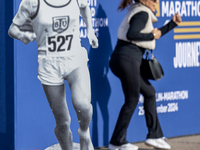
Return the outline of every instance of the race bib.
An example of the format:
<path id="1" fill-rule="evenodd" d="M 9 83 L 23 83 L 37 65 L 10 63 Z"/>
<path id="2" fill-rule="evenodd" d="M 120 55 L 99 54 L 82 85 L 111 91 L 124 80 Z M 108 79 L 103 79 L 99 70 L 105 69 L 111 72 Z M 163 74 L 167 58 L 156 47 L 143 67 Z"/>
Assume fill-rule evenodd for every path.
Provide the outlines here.
<path id="1" fill-rule="evenodd" d="M 67 54 L 71 52 L 71 46 L 73 38 L 73 35 L 65 35 L 57 34 L 59 35 L 50 36 L 46 36 L 46 40 L 47 56 L 52 57 L 63 57 L 69 55 Z"/>

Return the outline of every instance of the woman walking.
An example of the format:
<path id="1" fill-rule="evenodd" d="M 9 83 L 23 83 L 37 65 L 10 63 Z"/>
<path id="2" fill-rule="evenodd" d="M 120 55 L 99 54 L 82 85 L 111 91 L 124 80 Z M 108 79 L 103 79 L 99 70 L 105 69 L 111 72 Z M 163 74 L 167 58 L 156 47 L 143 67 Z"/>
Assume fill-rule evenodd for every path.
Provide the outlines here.
<path id="1" fill-rule="evenodd" d="M 157 22 L 157 19 L 154 13 L 156 11 L 155 7 L 158 2 L 157 0 L 135 0 L 134 4 L 131 0 L 122 0 L 120 5 L 118 9 L 123 11 L 126 7 L 130 7 L 129 8 L 118 30 L 118 39 L 117 44 L 113 53 L 111 57 L 110 63 L 110 67 L 113 73 L 120 79 L 125 97 L 125 102 L 121 109 L 109 146 L 109 150 L 137 150 L 138 147 L 128 142 L 126 138 L 127 130 L 132 116 L 138 103 L 140 92 L 144 97 L 144 106 L 146 122 L 148 130 L 147 138 L 145 143 L 152 146 L 156 148 L 166 149 L 170 149 L 171 147 L 164 139 L 163 134 L 158 118 L 156 110 L 155 89 L 151 84 L 140 72 L 140 68 L 142 57 L 146 49 L 150 49 L 151 50 L 155 49 L 156 41 L 158 39 L 165 34 L 175 27 L 181 22 L 181 18 L 178 13 L 173 16 L 171 21 L 166 25 L 159 29 L 153 27 L 153 23 Z"/>

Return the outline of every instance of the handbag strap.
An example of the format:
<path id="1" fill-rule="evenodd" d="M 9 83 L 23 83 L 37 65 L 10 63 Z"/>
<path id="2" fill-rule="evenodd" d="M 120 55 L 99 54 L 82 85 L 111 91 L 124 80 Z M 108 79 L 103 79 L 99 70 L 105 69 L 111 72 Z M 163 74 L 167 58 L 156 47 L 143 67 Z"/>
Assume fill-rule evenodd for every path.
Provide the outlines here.
<path id="1" fill-rule="evenodd" d="M 153 50 L 148 50 L 150 49 L 146 50 L 146 58 L 144 59 L 148 59 L 148 56 L 151 51 L 151 59 L 154 58 Z M 149 53 L 149 51 L 150 51 L 150 52 Z"/>

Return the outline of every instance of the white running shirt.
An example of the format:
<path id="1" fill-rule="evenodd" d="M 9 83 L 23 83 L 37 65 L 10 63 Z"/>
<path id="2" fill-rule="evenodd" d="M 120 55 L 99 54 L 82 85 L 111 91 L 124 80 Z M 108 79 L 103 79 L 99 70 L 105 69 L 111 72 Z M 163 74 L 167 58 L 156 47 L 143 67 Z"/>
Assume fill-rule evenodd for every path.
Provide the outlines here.
<path id="1" fill-rule="evenodd" d="M 36 35 L 36 39 L 38 46 L 38 50 L 45 50 L 49 56 L 68 56 L 75 55 L 80 49 L 81 45 L 79 35 L 79 18 L 80 12 L 79 7 L 83 6 L 87 4 L 87 0 L 64 0 L 66 1 L 61 0 L 62 4 L 58 5 L 59 0 L 55 1 L 49 0 L 22 0 L 18 11 L 16 15 L 13 20 L 13 24 L 14 23 L 20 26 L 25 23 L 30 22 Z"/>

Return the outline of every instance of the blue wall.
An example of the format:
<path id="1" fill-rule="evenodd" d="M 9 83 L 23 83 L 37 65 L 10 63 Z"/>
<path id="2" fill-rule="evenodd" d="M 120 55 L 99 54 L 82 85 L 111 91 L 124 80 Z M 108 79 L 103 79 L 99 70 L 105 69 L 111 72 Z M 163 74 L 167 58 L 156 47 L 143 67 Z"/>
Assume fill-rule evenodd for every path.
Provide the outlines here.
<path id="1" fill-rule="evenodd" d="M 151 81 L 156 90 L 157 104 L 157 108 L 160 121 L 165 137 L 173 137 L 200 133 L 200 121 L 197 119 L 200 113 L 199 107 L 199 89 L 200 85 L 199 74 L 200 32 L 196 29 L 200 27 L 200 9 L 198 8 L 200 1 L 168 1 L 160 0 L 158 8 L 158 17 L 159 21 L 154 26 L 160 28 L 166 21 L 171 19 L 172 15 L 177 11 L 182 15 L 183 23 L 176 29 L 184 29 L 182 30 L 173 30 L 157 41 L 157 45 L 154 54 L 160 62 L 163 67 L 165 75 L 160 81 Z M 3 12 L 2 18 L 7 18 L 7 24 L 3 24 L 1 29 L 4 36 L 2 44 L 9 43 L 2 52 L 1 67 L 6 71 L 1 73 L 2 78 L 7 80 L 0 80 L 3 86 L 1 91 L 6 91 L 2 94 L 1 102 L 10 112 L 3 110 L 4 114 L 0 120 L 1 121 L 10 115 L 12 121 L 13 115 L 13 96 L 15 99 L 14 111 L 15 117 L 15 149 L 31 150 L 38 149 L 42 150 L 49 146 L 57 143 L 54 133 L 55 122 L 45 96 L 41 85 L 37 77 L 37 46 L 35 41 L 26 46 L 20 41 L 14 40 L 14 60 L 12 52 L 12 40 L 7 35 L 8 22 L 10 24 L 12 17 L 8 17 L 3 8 L 12 7 L 7 5 L 0 10 Z M 89 67 L 91 76 L 92 96 L 92 102 L 94 110 L 93 117 L 90 126 L 92 139 L 95 147 L 107 145 L 110 139 L 122 104 L 124 100 L 120 80 L 113 75 L 108 66 L 109 58 L 115 46 L 117 39 L 117 30 L 126 11 L 118 12 L 117 9 L 119 2 L 96 0 L 87 0 L 91 8 L 93 17 L 93 26 L 96 34 L 99 40 L 99 49 L 93 49 L 91 48 L 86 37 L 85 26 L 80 19 L 82 45 L 88 50 L 89 62 Z M 141 95 L 140 101 L 132 118 L 128 131 L 127 139 L 131 142 L 145 141 L 147 131 L 143 109 L 143 99 Z M 74 142 L 78 142 L 79 138 L 77 133 L 78 125 L 76 115 L 71 102 L 70 90 L 66 82 L 67 102 L 69 106 L 72 122 L 71 126 Z M 14 14 L 17 12 L 20 0 L 14 0 Z M 7 124 L 1 124 L 2 131 Z M 11 78 L 14 75 L 14 86 Z M 14 63 L 14 73 L 13 72 L 12 60 Z M 182 28 L 188 28 L 194 31 L 188 30 Z M 7 102 L 12 102 L 8 106 Z M 6 52 L 10 49 L 9 53 Z M 4 74 L 5 72 L 10 74 Z"/>
<path id="2" fill-rule="evenodd" d="M 7 33 L 8 29 L 9 26 L 12 21 L 13 13 L 13 6 L 12 2 L 13 1 L 9 2 L 5 0 L 1 0 L 0 11 L 0 35 L 1 33 L 0 40 L 0 49 L 1 47 L 0 54 L 0 105 L 0 145 L 1 149 L 9 150 L 13 150 L 14 148 L 14 73 L 13 58 L 14 60 L 13 53 L 14 49 L 13 48 L 13 40 L 9 37 Z"/>

